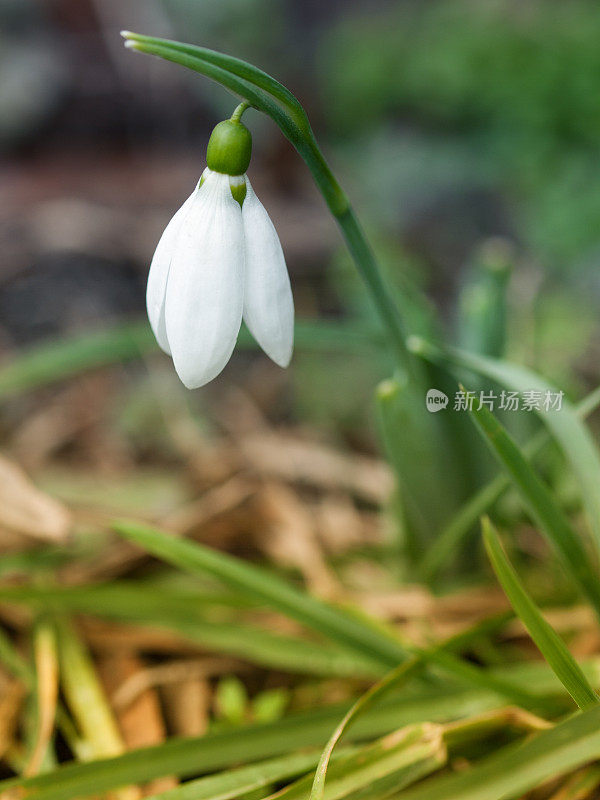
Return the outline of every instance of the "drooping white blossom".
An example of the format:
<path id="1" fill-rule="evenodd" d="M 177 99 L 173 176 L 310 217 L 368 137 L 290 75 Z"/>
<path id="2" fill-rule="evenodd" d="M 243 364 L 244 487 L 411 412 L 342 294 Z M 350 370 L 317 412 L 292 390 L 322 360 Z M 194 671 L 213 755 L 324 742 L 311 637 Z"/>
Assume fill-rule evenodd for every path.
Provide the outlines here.
<path id="1" fill-rule="evenodd" d="M 281 367 L 289 365 L 293 347 L 294 305 L 284 256 L 275 228 L 245 174 L 233 176 L 207 168 L 195 190 L 171 220 L 160 239 L 151 264 L 147 290 L 147 306 L 150 323 L 160 347 L 171 356 L 180 379 L 189 388 L 197 388 L 209 382 L 221 372 L 232 354 L 243 318 L 252 334 L 265 352 Z"/>

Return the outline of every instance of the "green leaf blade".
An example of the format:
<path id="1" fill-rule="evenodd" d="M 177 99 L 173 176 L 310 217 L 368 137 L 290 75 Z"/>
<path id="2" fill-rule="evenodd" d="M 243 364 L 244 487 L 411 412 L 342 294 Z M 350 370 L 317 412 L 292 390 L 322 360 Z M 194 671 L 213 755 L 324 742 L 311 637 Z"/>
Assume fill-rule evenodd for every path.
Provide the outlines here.
<path id="1" fill-rule="evenodd" d="M 147 36 L 147 40 L 142 40 L 130 38 L 126 43 L 130 49 L 150 55 L 156 56 L 188 68 L 205 76 L 221 84 L 238 96 L 246 100 L 254 107 L 271 117 L 288 136 L 297 138 L 292 120 L 284 112 L 279 105 L 272 100 L 268 94 L 246 79 L 240 77 L 236 74 L 196 54 L 180 50 L 167 40 L 155 39 Z"/>
<path id="2" fill-rule="evenodd" d="M 226 71 L 255 86 L 270 95 L 287 108 L 295 117 L 296 123 L 305 128 L 309 128 L 308 118 L 304 109 L 293 93 L 270 75 L 250 63 L 238 58 L 206 48 L 157 37 L 153 37 L 124 30 L 121 35 L 129 42 L 135 43 L 135 48 L 143 52 L 150 52 L 143 48 L 156 47 L 182 54 L 214 66 Z"/>
<path id="3" fill-rule="evenodd" d="M 469 413 L 493 452 L 509 473 L 520 493 L 530 514 L 553 545 L 560 556 L 568 572 L 594 607 L 600 617 L 600 583 L 596 574 L 590 563 L 590 556 L 577 533 L 566 518 L 548 488 L 538 477 L 512 438 L 497 419 L 486 407 L 473 408 Z"/>
<path id="4" fill-rule="evenodd" d="M 329 769 L 328 780 L 323 793 L 324 800 L 339 800 L 367 796 L 373 800 L 389 796 L 391 790 L 397 791 L 438 769 L 445 763 L 447 756 L 446 748 L 442 737 L 442 726 L 425 723 L 398 730 L 375 742 L 365 746 L 348 756 L 336 759 Z M 305 800 L 310 795 L 311 779 L 309 775 L 281 791 L 277 796 L 283 800 Z"/>
<path id="5" fill-rule="evenodd" d="M 503 494 L 511 484 L 508 474 L 501 473 L 485 485 L 466 501 L 441 531 L 439 535 L 425 553 L 419 566 L 419 572 L 423 580 L 430 581 L 438 574 L 461 544 L 482 515 L 486 513 Z M 544 429 L 535 434 L 522 449 L 527 459 L 534 459 L 550 441 L 550 432 Z M 575 411 L 578 417 L 583 419 L 591 414 L 600 404 L 600 388 L 596 388 L 575 406 Z"/>
<path id="6" fill-rule="evenodd" d="M 151 528 L 131 522 L 120 522 L 114 526 L 120 534 L 160 559 L 187 572 L 202 576 L 210 574 L 234 588 L 292 618 L 359 654 L 389 667 L 394 666 L 406 659 L 406 652 L 399 642 L 374 627 L 346 612 L 298 590 L 268 571 L 195 543 L 178 539 Z"/>
<path id="7" fill-rule="evenodd" d="M 396 800 L 504 800 L 522 796 L 548 779 L 566 774 L 600 757 L 600 706 L 595 706 L 526 741 L 510 745 L 465 771 L 433 778 L 416 787 L 402 792 L 396 796 Z"/>
<path id="8" fill-rule="evenodd" d="M 529 632 L 537 647 L 578 706 L 583 709 L 598 705 L 599 699 L 587 680 L 583 672 L 570 653 L 563 641 L 544 618 L 523 587 L 516 572 L 505 554 L 499 539 L 489 520 L 484 518 L 483 523 L 483 534 L 485 546 L 496 575 L 515 611 Z"/>
<path id="9" fill-rule="evenodd" d="M 571 404 L 565 399 L 560 410 L 539 411 L 538 416 L 551 432 L 563 451 L 580 483 L 582 499 L 595 540 L 596 549 L 600 551 L 600 462 L 600 455 L 588 430 L 579 418 Z M 556 390 L 549 382 L 525 367 L 508 362 L 466 352 L 457 348 L 434 345 L 418 337 L 410 337 L 408 347 L 414 353 L 432 362 L 461 368 L 484 376 L 506 387 L 518 392 L 533 390 L 543 392 Z"/>

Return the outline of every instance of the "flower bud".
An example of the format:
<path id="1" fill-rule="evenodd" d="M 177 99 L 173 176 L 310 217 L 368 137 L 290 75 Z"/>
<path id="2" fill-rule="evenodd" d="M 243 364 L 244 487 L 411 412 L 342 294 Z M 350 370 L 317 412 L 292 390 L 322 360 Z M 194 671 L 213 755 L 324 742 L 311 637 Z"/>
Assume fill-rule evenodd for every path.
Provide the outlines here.
<path id="1" fill-rule="evenodd" d="M 207 166 L 213 171 L 233 176 L 242 175 L 246 172 L 251 158 L 252 140 L 250 132 L 240 121 L 231 119 L 219 123 L 214 129 L 209 140 L 207 151 Z"/>

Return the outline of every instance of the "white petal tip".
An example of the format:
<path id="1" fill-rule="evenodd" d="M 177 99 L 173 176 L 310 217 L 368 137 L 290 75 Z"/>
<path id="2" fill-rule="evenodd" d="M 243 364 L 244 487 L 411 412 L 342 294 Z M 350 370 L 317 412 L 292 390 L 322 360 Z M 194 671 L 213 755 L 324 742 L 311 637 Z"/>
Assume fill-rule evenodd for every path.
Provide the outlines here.
<path id="1" fill-rule="evenodd" d="M 120 34 L 123 38 L 127 38 L 132 35 L 132 32 L 128 30 L 122 30 L 121 29 Z"/>
<path id="2" fill-rule="evenodd" d="M 179 378 L 183 385 L 189 390 L 193 390 L 201 388 L 211 382 L 220 373 L 214 374 L 208 374 L 200 375 L 192 373 L 188 373 L 183 370 L 176 367 L 176 371 Z"/>
<path id="3" fill-rule="evenodd" d="M 184 386 L 190 390 L 201 388 L 215 379 L 223 372 L 232 354 L 237 336 L 235 336 L 227 348 L 219 353 L 213 353 L 209 359 L 203 359 L 203 363 L 198 359 L 197 354 L 175 350 L 173 354 L 173 361 L 176 372 Z"/>
<path id="4" fill-rule="evenodd" d="M 291 350 L 281 355 L 277 354 L 277 356 L 270 354 L 268 354 L 271 359 L 280 367 L 284 369 L 288 367 L 291 361 L 293 352 Z"/>
<path id="5" fill-rule="evenodd" d="M 163 353 L 170 357 L 172 356 L 171 351 L 166 340 L 159 340 L 155 333 L 155 338 L 157 343 L 159 347 L 162 352 Z"/>
<path id="6" fill-rule="evenodd" d="M 199 383 L 192 381 L 184 380 L 181 375 L 177 374 L 180 380 L 183 385 L 187 390 L 192 391 L 200 388 L 207 384 L 203 383 Z"/>
<path id="7" fill-rule="evenodd" d="M 128 39 L 124 42 L 124 46 L 129 49 L 133 50 L 138 49 L 138 44 L 137 42 L 133 40 Z"/>

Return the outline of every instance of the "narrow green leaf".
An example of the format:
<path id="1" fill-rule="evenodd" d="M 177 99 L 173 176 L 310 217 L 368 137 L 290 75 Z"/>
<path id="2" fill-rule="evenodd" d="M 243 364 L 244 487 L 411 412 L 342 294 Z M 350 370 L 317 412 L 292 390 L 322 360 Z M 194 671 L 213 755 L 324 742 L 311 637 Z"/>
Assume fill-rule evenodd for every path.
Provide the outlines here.
<path id="1" fill-rule="evenodd" d="M 600 551 L 600 472 L 600 456 L 590 433 L 578 417 L 569 401 L 564 397 L 561 408 L 538 412 L 541 420 L 550 430 L 566 456 L 579 481 L 582 499 L 594 535 L 596 547 Z M 555 388 L 540 376 L 524 367 L 506 361 L 493 359 L 449 347 L 443 348 L 425 341 L 419 337 L 411 337 L 408 344 L 409 349 L 419 356 L 437 363 L 456 366 L 483 375 L 512 390 L 520 392 L 530 391 L 547 392 L 556 392 Z"/>
<path id="2" fill-rule="evenodd" d="M 0 368 L 0 400 L 72 377 L 92 369 L 137 359 L 148 353 L 160 352 L 147 320 L 145 320 L 118 324 L 109 329 L 97 331 L 38 345 L 19 353 L 14 359 Z M 380 332 L 357 321 L 347 322 L 316 320 L 297 320 L 295 328 L 295 342 L 297 349 L 315 350 L 324 352 L 362 348 L 369 349 L 379 345 L 381 341 Z M 236 346 L 253 350 L 257 343 L 243 326 Z"/>
<path id="3" fill-rule="evenodd" d="M 87 649 L 68 620 L 62 619 L 56 622 L 58 634 L 58 646 L 61 686 L 70 711 L 94 756 L 99 758 L 117 755 L 125 749 L 117 722 L 96 672 L 94 664 Z"/>
<path id="4" fill-rule="evenodd" d="M 600 583 L 595 571 L 590 562 L 590 556 L 583 544 L 579 535 L 570 524 L 547 487 L 538 477 L 521 452 L 519 448 L 493 414 L 484 405 L 480 409 L 474 404 L 471 416 L 492 450 L 510 474 L 522 497 L 530 514 L 557 550 L 568 572 L 593 605 L 600 617 Z"/>
<path id="5" fill-rule="evenodd" d="M 507 474 L 500 474 L 475 493 L 458 511 L 448 524 L 444 527 L 435 541 L 427 550 L 419 566 L 419 573 L 424 581 L 432 580 L 456 551 L 482 515 L 486 513 L 512 484 Z M 527 459 L 534 459 L 551 440 L 548 430 L 544 429 L 531 438 L 523 448 L 523 453 Z M 600 404 L 600 388 L 596 388 L 574 407 L 577 416 L 582 419 L 590 415 Z"/>
<path id="6" fill-rule="evenodd" d="M 306 113 L 297 98 L 283 85 L 267 73 L 251 64 L 240 59 L 207 48 L 135 33 L 125 30 L 122 34 L 126 40 L 135 43 L 136 48 L 146 52 L 139 45 L 165 47 L 176 52 L 210 64 L 228 72 L 266 92 L 285 107 L 294 117 L 297 126 L 307 128 L 309 125 Z"/>
<path id="7" fill-rule="evenodd" d="M 123 536 L 159 558 L 187 572 L 203 576 L 210 574 L 237 590 L 241 590 L 253 598 L 302 623 L 355 652 L 388 666 L 395 666 L 406 658 L 406 652 L 399 642 L 370 625 L 362 622 L 356 617 L 295 588 L 269 571 L 234 558 L 228 555 L 133 522 L 119 522 L 114 527 Z"/>
<path id="8" fill-rule="evenodd" d="M 378 677 L 384 670 L 376 660 L 354 654 L 332 644 L 312 641 L 298 637 L 273 633 L 267 629 L 237 621 L 214 622 L 202 616 L 201 609 L 202 597 L 198 592 L 175 593 L 164 590 L 156 592 L 150 587 L 129 585 L 129 581 L 97 586 L 49 587 L 20 585 L 0 588 L 0 600 L 10 603 L 18 603 L 40 608 L 51 606 L 58 610 L 83 613 L 125 621 L 132 621 L 155 628 L 166 628 L 203 647 L 236 656 L 266 667 L 314 675 L 356 677 Z"/>
<path id="9" fill-rule="evenodd" d="M 501 239 L 492 239 L 485 242 L 476 254 L 470 279 L 461 291 L 459 299 L 459 342 L 467 351 L 498 358 L 504 355 L 506 337 L 507 315 L 507 288 L 513 264 L 513 255 L 510 243 Z"/>
<path id="10" fill-rule="evenodd" d="M 397 690 L 406 684 L 420 669 L 427 660 L 436 664 L 435 654 L 444 650 L 451 651 L 456 648 L 464 647 L 484 634 L 488 634 L 506 621 L 506 616 L 484 621 L 461 633 L 452 637 L 445 642 L 427 651 L 423 650 L 385 676 L 377 683 L 370 687 L 354 704 L 343 717 L 329 739 L 322 753 L 318 763 L 311 789 L 310 800 L 321 800 L 325 792 L 325 785 L 329 764 L 333 756 L 334 749 L 356 720 L 377 702 L 393 690 Z M 516 686 L 512 683 L 510 687 L 514 692 Z"/>
<path id="11" fill-rule="evenodd" d="M 483 535 L 487 552 L 497 577 L 515 611 L 529 632 L 533 640 L 548 663 L 578 706 L 583 709 L 596 705 L 600 701 L 587 680 L 583 672 L 570 653 L 563 641 L 544 618 L 522 585 L 517 574 L 505 554 L 499 539 L 489 520 L 483 518 Z"/>
<path id="12" fill-rule="evenodd" d="M 343 610 L 330 605 L 296 589 L 267 570 L 249 564 L 225 554 L 133 522 L 120 522 L 114 527 L 126 538 L 135 542 L 152 554 L 185 571 L 202 575 L 211 574 L 227 583 L 230 587 L 247 592 L 249 597 L 260 601 L 317 631 L 353 652 L 382 665 L 395 666 L 407 659 L 407 651 L 391 634 L 387 635 L 381 627 Z M 493 689 L 513 701 L 528 707 L 536 704 L 536 700 L 527 692 L 477 666 L 470 664 L 442 651 L 433 650 L 426 658 L 470 685 Z"/>
<path id="13" fill-rule="evenodd" d="M 295 777 L 304 773 L 315 766 L 318 756 L 315 751 L 311 753 L 292 754 L 246 766 L 187 782 L 173 789 L 151 796 L 149 800 L 230 800 L 266 787 L 271 784 Z"/>
<path id="14" fill-rule="evenodd" d="M 363 796 L 376 800 L 399 790 L 441 767 L 446 762 L 447 754 L 442 737 L 443 727 L 426 723 L 402 729 L 334 762 L 329 771 L 329 777 L 323 796 L 327 800 L 338 800 Z M 280 800 L 307 800 L 310 794 L 311 776 L 306 776 L 277 794 Z"/>
<path id="15" fill-rule="evenodd" d="M 145 782 L 167 775 L 186 777 L 285 754 L 308 747 L 322 747 L 344 711 L 337 706 L 290 715 L 277 723 L 254 725 L 188 739 L 172 738 L 160 745 L 129 752 L 121 756 L 88 763 L 74 763 L 63 765 L 52 773 L 28 779 L 11 779 L 0 782 L 0 794 L 21 786 L 31 791 L 32 800 L 66 800 L 100 794 L 116 787 Z M 349 738 L 357 742 L 387 733 L 401 726 L 426 720 L 442 721 L 498 707 L 502 703 L 494 693 L 456 691 L 443 687 L 427 700 L 407 698 L 390 700 L 383 706 L 372 710 L 358 720 Z"/>
<path id="16" fill-rule="evenodd" d="M 325 795 L 325 784 L 334 749 L 342 737 L 359 716 L 393 688 L 398 688 L 411 678 L 421 667 L 424 660 L 420 657 L 413 657 L 391 672 L 361 696 L 348 711 L 336 728 L 326 745 L 320 757 L 310 791 L 310 800 L 321 800 Z"/>
<path id="17" fill-rule="evenodd" d="M 33 649 L 33 659 L 35 666 L 35 704 L 33 716 L 33 728 L 29 744 L 27 761 L 23 775 L 32 775 L 55 768 L 56 764 L 52 741 L 56 719 L 58 695 L 58 665 L 56 632 L 52 623 L 45 615 L 35 620 L 32 631 Z"/>
<path id="18" fill-rule="evenodd" d="M 35 346 L 21 353 L 11 361 L 0 368 L 0 398 L 4 398 L 73 376 L 83 371 L 136 358 L 147 351 L 158 349 L 148 323 L 135 322 L 119 325 L 109 329 Z"/>
<path id="19" fill-rule="evenodd" d="M 335 726 L 348 710 L 348 704 L 293 713 L 278 722 L 254 724 L 231 730 L 185 739 L 173 738 L 162 744 L 125 753 L 121 756 L 88 763 L 65 764 L 52 773 L 29 779 L 10 779 L 0 782 L 0 796 L 12 788 L 22 787 L 31 790 L 34 800 L 65 800 L 99 794 L 120 786 L 142 783 L 167 775 L 189 776 L 216 771 L 228 767 L 283 755 L 309 747 L 323 747 Z M 355 722 L 347 737 L 353 742 L 369 740 L 404 726 L 428 720 L 432 722 L 455 720 L 503 707 L 504 701 L 494 691 L 436 684 L 401 693 L 400 697 L 391 696 L 385 702 L 370 709 Z M 521 686 L 525 692 L 530 687 L 542 698 L 548 696 L 564 697 L 564 689 L 547 665 L 542 662 L 506 666 L 493 672 Z M 593 682 L 600 682 L 600 659 L 584 663 L 584 671 Z"/>
<path id="20" fill-rule="evenodd" d="M 260 88 L 256 81 L 260 76 L 259 71 L 247 63 L 249 70 L 246 77 L 241 77 L 238 70 L 233 71 L 230 64 L 217 63 L 209 54 L 214 52 L 190 45 L 186 47 L 180 43 L 154 37 L 148 37 L 124 31 L 127 46 L 131 49 L 171 61 L 201 74 L 219 83 L 236 95 L 247 101 L 255 108 L 270 116 L 282 130 L 288 138 L 299 138 L 294 130 L 295 124 L 290 114 L 274 101 L 269 93 Z M 231 60 L 237 63 L 237 58 Z"/>
<path id="21" fill-rule="evenodd" d="M 449 523 L 442 528 L 439 535 L 426 551 L 421 562 L 418 566 L 418 574 L 424 582 L 430 582 L 449 562 L 456 553 L 476 522 L 502 495 L 511 484 L 510 479 L 503 474 L 498 476 L 480 489 L 459 509 Z"/>
<path id="22" fill-rule="evenodd" d="M 396 795 L 396 800 L 505 800 L 520 797 L 547 780 L 570 772 L 593 760 L 600 758 L 600 706 L 595 706 L 561 723 L 552 729 L 540 733 L 524 742 L 519 742 L 508 746 L 474 765 L 471 769 L 430 779 L 418 786 L 404 791 Z"/>
<path id="23" fill-rule="evenodd" d="M 376 397 L 381 436 L 390 462 L 396 475 L 399 498 L 402 547 L 411 564 L 417 562 L 428 542 L 434 540 L 443 519 L 447 519 L 451 503 L 450 492 L 453 487 L 449 481 L 445 481 L 436 449 L 440 434 L 437 416 L 427 412 L 423 400 L 423 391 L 406 378 L 393 377 L 382 382 L 377 386 Z M 431 486 L 436 486 L 437 490 L 432 498 Z"/>
<path id="24" fill-rule="evenodd" d="M 67 548 L 49 545 L 40 547 L 30 551 L 13 552 L 5 554 L 0 557 L 0 576 L 19 574 L 26 576 L 38 572 L 50 571 L 61 567 L 72 557 Z"/>
<path id="25" fill-rule="evenodd" d="M 479 687 L 497 692 L 499 696 L 530 710 L 537 710 L 540 705 L 539 698 L 527 688 L 516 686 L 512 681 L 494 673 L 493 671 L 479 667 L 466 660 L 459 658 L 443 648 L 434 648 L 429 651 L 418 650 L 429 664 L 438 666 L 446 672 L 462 681 L 469 686 Z"/>

